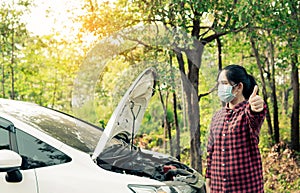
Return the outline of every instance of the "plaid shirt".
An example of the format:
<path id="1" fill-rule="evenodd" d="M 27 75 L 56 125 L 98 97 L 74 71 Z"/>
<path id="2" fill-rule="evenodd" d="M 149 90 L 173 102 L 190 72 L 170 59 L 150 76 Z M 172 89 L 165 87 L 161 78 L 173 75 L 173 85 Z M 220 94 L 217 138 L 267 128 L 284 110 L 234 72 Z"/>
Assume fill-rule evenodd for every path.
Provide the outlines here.
<path id="1" fill-rule="evenodd" d="M 211 178 L 210 188 L 212 193 L 260 193 L 264 192 L 263 187 L 263 179 L 261 158 L 258 146 L 260 129 L 266 114 L 266 104 L 263 111 L 259 113 L 251 112 L 249 102 L 245 101 L 238 104 L 232 109 L 224 107 L 213 116 L 210 128 L 210 132 L 207 149 L 208 153 L 207 160 L 206 178 Z"/>

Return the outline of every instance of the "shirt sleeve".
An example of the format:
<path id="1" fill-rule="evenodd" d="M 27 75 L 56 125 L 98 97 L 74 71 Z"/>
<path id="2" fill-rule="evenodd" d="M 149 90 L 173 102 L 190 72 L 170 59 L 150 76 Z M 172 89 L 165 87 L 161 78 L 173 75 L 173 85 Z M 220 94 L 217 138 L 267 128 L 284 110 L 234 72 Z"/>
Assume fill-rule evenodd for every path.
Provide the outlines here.
<path id="1" fill-rule="evenodd" d="M 256 136 L 259 136 L 260 130 L 261 127 L 264 121 L 266 115 L 267 109 L 266 103 L 264 103 L 264 107 L 262 111 L 260 112 L 254 112 L 252 111 L 249 103 L 247 103 L 246 108 L 246 113 L 250 129 L 250 132 Z"/>
<path id="2" fill-rule="evenodd" d="M 210 178 L 211 174 L 211 163 L 213 148 L 214 144 L 214 140 L 212 128 L 212 124 L 214 121 L 214 117 L 213 117 L 211 122 L 210 127 L 208 139 L 207 150 L 207 164 L 205 176 L 206 178 Z"/>

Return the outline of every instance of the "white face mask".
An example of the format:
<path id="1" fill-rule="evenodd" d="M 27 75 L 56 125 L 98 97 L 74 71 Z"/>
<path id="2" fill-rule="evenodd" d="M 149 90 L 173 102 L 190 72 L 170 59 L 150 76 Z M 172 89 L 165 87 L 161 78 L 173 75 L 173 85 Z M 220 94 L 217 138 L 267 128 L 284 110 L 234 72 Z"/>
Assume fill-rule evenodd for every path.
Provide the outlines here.
<path id="1" fill-rule="evenodd" d="M 232 94 L 232 90 L 236 85 L 233 86 L 229 85 L 220 84 L 218 87 L 218 95 L 221 101 L 226 102 L 224 103 L 228 103 L 232 101 L 236 96 L 237 95 Z"/>

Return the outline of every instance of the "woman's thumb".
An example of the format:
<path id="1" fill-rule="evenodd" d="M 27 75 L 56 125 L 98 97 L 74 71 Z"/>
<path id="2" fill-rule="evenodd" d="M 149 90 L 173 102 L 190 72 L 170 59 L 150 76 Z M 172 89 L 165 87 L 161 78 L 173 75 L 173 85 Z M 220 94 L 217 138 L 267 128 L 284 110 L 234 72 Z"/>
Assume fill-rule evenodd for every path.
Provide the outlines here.
<path id="1" fill-rule="evenodd" d="M 257 94 L 258 90 L 258 86 L 256 84 L 251 95 L 250 94 L 250 98 L 255 97 Z"/>

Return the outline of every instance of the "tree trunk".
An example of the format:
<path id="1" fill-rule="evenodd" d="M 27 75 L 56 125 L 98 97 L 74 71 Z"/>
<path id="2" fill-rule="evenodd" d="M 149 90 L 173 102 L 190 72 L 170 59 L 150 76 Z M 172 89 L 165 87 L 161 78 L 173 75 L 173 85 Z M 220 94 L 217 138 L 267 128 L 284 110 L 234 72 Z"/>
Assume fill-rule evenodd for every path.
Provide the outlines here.
<path id="1" fill-rule="evenodd" d="M 272 70 L 271 75 L 272 73 L 271 84 L 272 93 L 273 105 L 273 119 L 274 135 L 275 143 L 279 143 L 280 139 L 279 128 L 278 108 L 278 104 L 277 100 L 276 91 L 275 72 L 275 68 L 274 53 L 274 46 L 271 40 L 270 42 L 270 53 L 271 53 L 269 57 L 271 60 L 271 66 Z"/>
<path id="2" fill-rule="evenodd" d="M 199 68 L 190 61 L 188 61 L 189 65 L 189 71 L 188 75 L 190 84 L 191 84 L 189 93 L 190 95 L 186 96 L 191 98 L 188 98 L 188 114 L 190 133 L 190 144 L 191 150 L 190 148 L 191 158 L 191 166 L 201 173 L 202 173 L 202 161 L 200 135 L 200 114 L 198 98 L 199 72 Z"/>
<path id="3" fill-rule="evenodd" d="M 3 62 L 2 64 L 2 78 L 1 82 L 2 86 L 2 98 L 5 98 L 5 67 Z"/>
<path id="4" fill-rule="evenodd" d="M 295 151 L 300 151 L 299 138 L 299 74 L 298 69 L 296 64 L 298 63 L 296 54 L 293 54 L 292 57 L 292 63 L 291 61 L 292 69 L 291 76 L 293 92 L 293 105 L 292 109 L 291 126 L 291 145 L 292 149 L 297 150 Z"/>
<path id="5" fill-rule="evenodd" d="M 190 62 L 189 67 L 189 72 L 188 76 L 186 75 L 184 65 L 184 61 L 181 53 L 176 53 L 180 71 L 181 73 L 181 78 L 183 86 L 183 88 L 186 100 L 186 108 L 188 119 L 188 125 L 190 133 L 190 157 L 191 167 L 192 167 L 196 170 L 202 173 L 202 160 L 200 148 L 200 137 L 199 116 L 198 93 L 198 75 L 199 69 L 189 61 Z M 197 88 L 195 89 L 194 85 L 197 85 Z"/>
<path id="6" fill-rule="evenodd" d="M 283 103 L 282 112 L 283 115 L 287 115 L 288 109 L 288 100 L 290 91 L 292 91 L 292 87 L 291 87 L 287 89 L 284 89 L 282 99 L 282 105 Z"/>
<path id="7" fill-rule="evenodd" d="M 176 142 L 174 148 L 175 146 L 175 156 L 180 162 L 181 157 L 180 152 L 181 154 L 180 145 L 180 130 L 178 121 L 177 108 L 177 98 L 175 89 L 173 86 L 172 90 L 174 90 L 173 93 L 173 109 L 174 123 L 176 131 L 176 139 L 175 137 Z M 175 84 L 174 76 L 175 76 L 173 72 L 173 57 L 171 53 L 170 54 L 170 66 L 172 74 L 171 73 L 172 81 L 172 85 Z"/>
<path id="8" fill-rule="evenodd" d="M 270 112 L 269 110 L 267 101 L 268 97 L 267 98 L 266 84 L 265 82 L 263 69 L 261 64 L 259 54 L 257 49 L 256 48 L 255 42 L 253 38 L 251 36 L 250 39 L 251 44 L 256 60 L 256 62 L 260 72 L 260 76 L 262 83 L 262 87 L 263 97 L 265 102 L 267 106 L 267 111 L 266 118 L 268 126 L 268 131 L 269 135 L 273 138 L 274 137 L 273 135 L 272 120 L 271 122 Z"/>
<path id="9" fill-rule="evenodd" d="M 57 84 L 58 80 L 57 82 L 58 76 L 58 72 L 57 71 L 59 70 L 55 69 L 55 75 L 54 86 L 52 96 L 51 108 L 54 108 L 55 103 L 56 99 L 57 95 L 56 97 L 57 93 Z"/>
<path id="10" fill-rule="evenodd" d="M 15 99 L 14 83 L 14 62 L 15 64 L 14 57 L 14 44 L 15 46 L 14 41 L 14 31 L 12 31 L 12 39 L 11 46 L 12 46 L 11 50 L 12 48 L 11 53 L 11 62 L 10 66 L 11 70 L 11 93 L 10 95 L 11 99 Z"/>
<path id="11" fill-rule="evenodd" d="M 166 101 L 165 103 L 160 89 L 159 90 L 159 94 L 160 98 L 164 113 L 164 119 L 163 117 L 164 127 L 164 151 L 166 154 L 167 150 L 167 146 L 166 139 L 168 138 L 170 145 L 170 153 L 173 157 L 174 154 L 172 142 L 171 130 L 170 125 L 168 120 L 167 115 L 168 93 L 167 93 L 165 101 Z"/>
<path id="12" fill-rule="evenodd" d="M 14 78 L 15 80 L 14 75 L 14 69 L 13 64 L 10 65 L 11 71 L 11 90 L 10 97 L 11 99 L 15 99 L 14 83 Z"/>
<path id="13" fill-rule="evenodd" d="M 170 152 L 171 156 L 175 157 L 174 156 L 174 150 L 172 136 L 170 123 L 168 119 L 167 114 L 166 115 L 166 125 L 167 123 L 166 128 L 168 133 L 168 137 L 170 149 Z"/>
<path id="14" fill-rule="evenodd" d="M 176 158 L 180 161 L 181 158 L 180 153 L 181 152 L 180 147 L 180 130 L 178 122 L 177 107 L 177 103 L 176 94 L 177 93 L 173 92 L 173 109 L 174 121 L 176 132 L 176 144 L 175 146 Z"/>
<path id="15" fill-rule="evenodd" d="M 223 67 L 221 66 L 223 66 L 222 63 L 222 44 L 219 36 L 217 39 L 216 37 L 218 52 L 218 67 L 219 73 L 221 71 Z"/>
<path id="16" fill-rule="evenodd" d="M 289 39 L 288 43 L 289 43 L 290 50 L 295 50 L 291 56 L 291 66 L 292 70 L 291 75 L 291 80 L 293 91 L 293 105 L 292 109 L 291 126 L 291 148 L 297 151 L 300 151 L 299 136 L 299 84 L 299 71 L 297 65 L 299 65 L 298 57 L 297 46 L 294 47 L 294 43 L 298 44 L 297 43 L 297 38 L 292 38 L 294 39 Z M 291 1 L 291 6 L 292 12 L 291 10 L 292 16 L 293 21 L 297 21 L 298 25 L 295 31 L 295 37 L 299 36 L 300 31 L 299 22 L 299 8 L 297 5 L 296 1 Z"/>

